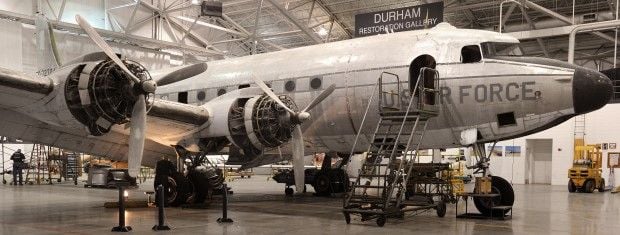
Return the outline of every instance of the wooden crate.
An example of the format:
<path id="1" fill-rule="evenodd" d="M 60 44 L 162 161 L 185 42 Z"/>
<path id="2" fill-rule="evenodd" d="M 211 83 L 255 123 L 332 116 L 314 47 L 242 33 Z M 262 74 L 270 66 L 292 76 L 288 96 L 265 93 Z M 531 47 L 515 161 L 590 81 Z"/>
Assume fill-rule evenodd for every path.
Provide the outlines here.
<path id="1" fill-rule="evenodd" d="M 474 192 L 478 194 L 486 194 L 491 193 L 491 177 L 476 177 L 475 183 L 475 187 Z"/>

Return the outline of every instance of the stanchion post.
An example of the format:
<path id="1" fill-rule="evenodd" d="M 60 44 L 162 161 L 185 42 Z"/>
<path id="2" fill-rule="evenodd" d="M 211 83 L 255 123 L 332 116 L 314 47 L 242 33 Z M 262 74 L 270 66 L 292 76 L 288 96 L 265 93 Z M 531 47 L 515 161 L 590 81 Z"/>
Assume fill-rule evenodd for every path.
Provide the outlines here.
<path id="1" fill-rule="evenodd" d="M 164 219 L 165 219 L 164 208 L 165 204 L 164 200 L 165 198 L 164 193 L 164 189 L 163 185 L 159 184 L 157 188 L 158 214 L 158 224 L 151 229 L 155 231 L 170 230 L 170 227 L 166 225 Z"/>
<path id="2" fill-rule="evenodd" d="M 113 227 L 111 231 L 114 232 L 128 232 L 132 230 L 131 226 L 126 226 L 125 223 L 125 211 L 124 188 L 122 184 L 118 184 L 117 186 L 119 191 L 119 198 L 118 202 L 119 212 L 119 224 L 117 227 Z"/>
<path id="3" fill-rule="evenodd" d="M 223 216 L 222 218 L 218 218 L 217 221 L 219 223 L 232 223 L 233 221 L 233 220 L 227 217 L 227 208 L 228 200 L 227 196 L 228 192 L 228 188 L 226 183 L 224 183 L 223 186 L 222 191 L 223 189 L 223 208 L 222 206 L 223 212 Z"/>

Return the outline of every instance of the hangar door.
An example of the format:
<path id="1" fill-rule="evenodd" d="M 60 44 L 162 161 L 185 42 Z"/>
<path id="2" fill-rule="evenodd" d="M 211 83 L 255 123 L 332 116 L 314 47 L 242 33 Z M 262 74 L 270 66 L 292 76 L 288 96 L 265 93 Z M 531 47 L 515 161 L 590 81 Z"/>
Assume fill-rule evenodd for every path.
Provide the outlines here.
<path id="1" fill-rule="evenodd" d="M 537 184 L 551 184 L 552 160 L 552 147 L 553 143 L 552 139 L 526 139 L 526 157 L 525 172 L 526 182 Z"/>

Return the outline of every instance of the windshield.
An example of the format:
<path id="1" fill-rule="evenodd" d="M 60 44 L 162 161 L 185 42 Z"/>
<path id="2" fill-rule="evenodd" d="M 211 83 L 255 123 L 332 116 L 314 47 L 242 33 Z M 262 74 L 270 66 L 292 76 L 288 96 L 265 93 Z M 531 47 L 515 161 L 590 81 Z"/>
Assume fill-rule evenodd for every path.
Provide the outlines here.
<path id="1" fill-rule="evenodd" d="M 486 42 L 481 44 L 484 57 L 491 58 L 489 57 L 502 56 L 522 56 L 523 54 L 517 43 L 508 43 L 490 42 Z"/>

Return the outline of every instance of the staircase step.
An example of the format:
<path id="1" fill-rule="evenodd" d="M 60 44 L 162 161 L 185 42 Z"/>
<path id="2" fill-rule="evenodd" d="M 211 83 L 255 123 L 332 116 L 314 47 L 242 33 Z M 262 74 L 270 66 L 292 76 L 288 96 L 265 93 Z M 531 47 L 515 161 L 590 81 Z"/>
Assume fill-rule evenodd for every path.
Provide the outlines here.
<path id="1" fill-rule="evenodd" d="M 359 177 L 387 177 L 387 175 L 381 174 L 359 174 Z"/>
<path id="2" fill-rule="evenodd" d="M 393 141 L 388 141 L 384 142 L 382 141 L 379 141 L 371 143 L 376 146 L 382 146 L 380 145 L 389 146 L 394 146 L 396 144 L 401 145 L 405 145 L 407 144 L 406 141 L 401 141 L 397 142 Z M 401 137 L 401 140 L 404 139 L 402 135 Z"/>
<path id="3" fill-rule="evenodd" d="M 355 185 L 352 187 L 359 188 L 369 188 L 382 189 L 386 188 L 386 186 L 370 185 Z"/>
<path id="4" fill-rule="evenodd" d="M 376 200 L 383 200 L 383 198 L 378 196 L 362 195 L 351 195 L 351 199 L 359 199 Z"/>
<path id="5" fill-rule="evenodd" d="M 418 119 L 418 116 L 411 116 L 411 115 L 407 117 L 403 116 L 382 116 L 383 120 L 389 120 L 402 122 L 403 120 L 411 122 L 416 121 L 414 120 Z"/>
<path id="6" fill-rule="evenodd" d="M 376 132 L 375 134 L 376 139 L 377 138 L 376 136 L 380 135 L 383 136 L 397 136 L 398 134 L 398 132 Z M 378 138 L 380 138 L 379 136 Z"/>
<path id="7" fill-rule="evenodd" d="M 370 167 L 383 166 L 387 166 L 390 164 L 384 163 L 386 164 L 382 163 L 364 163 L 363 166 Z"/>

